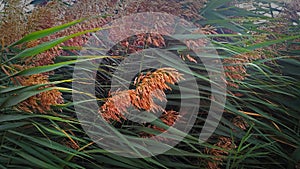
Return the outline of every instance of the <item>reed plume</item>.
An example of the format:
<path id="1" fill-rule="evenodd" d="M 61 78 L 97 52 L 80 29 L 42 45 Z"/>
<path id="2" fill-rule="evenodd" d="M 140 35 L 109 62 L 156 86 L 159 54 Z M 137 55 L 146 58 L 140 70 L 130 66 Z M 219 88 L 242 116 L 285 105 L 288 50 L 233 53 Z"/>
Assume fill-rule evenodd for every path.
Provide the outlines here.
<path id="1" fill-rule="evenodd" d="M 105 120 L 109 121 L 110 120 L 115 120 L 120 122 L 120 119 L 126 119 L 122 112 L 126 113 L 130 105 L 133 105 L 136 109 L 143 110 L 151 112 L 164 111 L 162 107 L 156 104 L 153 99 L 156 98 L 162 101 L 166 101 L 164 90 L 172 90 L 169 84 L 174 84 L 178 82 L 182 79 L 182 75 L 176 70 L 172 68 L 160 68 L 153 72 L 148 72 L 144 75 L 141 75 L 137 77 L 134 83 L 136 86 L 135 90 L 131 90 L 119 91 L 111 94 L 112 96 L 108 98 L 104 104 L 100 107 L 99 112 Z"/>

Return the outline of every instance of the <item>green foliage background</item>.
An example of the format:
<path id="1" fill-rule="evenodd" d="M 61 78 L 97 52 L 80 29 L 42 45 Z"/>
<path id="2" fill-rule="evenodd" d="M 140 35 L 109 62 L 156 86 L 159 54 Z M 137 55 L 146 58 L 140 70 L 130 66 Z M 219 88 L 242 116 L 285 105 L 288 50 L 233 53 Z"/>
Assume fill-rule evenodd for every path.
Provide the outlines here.
<path id="1" fill-rule="evenodd" d="M 192 132 L 177 146 L 164 154 L 150 158 L 136 159 L 121 157 L 106 151 L 97 146 L 85 133 L 75 115 L 72 105 L 77 104 L 71 101 L 71 93 L 72 71 L 72 65 L 77 62 L 94 59 L 90 57 L 69 57 L 59 56 L 53 65 L 41 66 L 21 71 L 9 76 L 1 70 L 0 75 L 0 168 L 208 168 L 207 161 L 217 162 L 216 158 L 223 158 L 220 168 L 291 168 L 299 167 L 300 155 L 300 113 L 299 109 L 300 101 L 300 61 L 299 56 L 300 52 L 299 43 L 300 36 L 299 25 L 289 23 L 284 32 L 277 34 L 267 28 L 261 29 L 266 23 L 253 24 L 258 20 L 266 20 L 274 24 L 279 23 L 279 19 L 265 16 L 256 11 L 248 11 L 231 5 L 231 0 L 211 0 L 198 12 L 206 19 L 199 23 L 203 25 L 210 24 L 221 30 L 226 30 L 240 34 L 224 33 L 217 35 L 224 40 L 217 39 L 214 35 L 208 36 L 216 47 L 221 57 L 227 59 L 235 55 L 259 49 L 263 49 L 264 54 L 272 57 L 257 60 L 246 65 L 249 76 L 244 81 L 237 81 L 239 88 L 229 87 L 224 115 L 217 129 L 211 139 L 207 143 L 199 144 L 196 134 Z M 37 89 L 43 85 L 25 87 L 14 85 L 11 80 L 14 76 L 37 74 L 54 70 L 57 72 L 64 71 L 64 75 L 57 73 L 51 76 L 51 84 L 56 84 L 57 88 L 64 94 L 65 103 L 53 108 L 54 112 L 47 114 L 31 114 L 18 110 L 15 106 L 22 101 L 43 91 Z M 5 50 L 1 50 L 1 67 L 10 67 L 10 65 L 20 63 L 22 59 L 43 52 L 64 41 L 84 33 L 97 31 L 98 29 L 90 30 L 59 38 L 53 41 L 44 43 L 32 48 L 19 48 L 15 46 L 50 35 L 83 21 L 79 20 L 67 24 L 32 33 L 18 41 L 7 46 L 0 46 Z M 232 149 L 223 149 L 215 145 L 219 137 L 227 137 L 232 139 L 237 146 Z M 249 126 L 245 131 L 235 126 L 231 120 L 237 116 L 242 117 Z M 220 157 L 205 153 L 206 148 L 217 149 L 224 152 L 224 156 Z M 268 1 L 258 0 L 253 3 L 271 3 Z M 260 11 L 268 12 L 275 9 L 271 7 Z M 194 125 L 195 129 L 201 129 L 201 125 Z M 242 97 L 237 97 L 233 93 L 238 93 Z M 262 36 L 275 37 L 263 39 Z M 284 5 L 280 2 L 273 1 L 279 5 Z M 73 148 L 68 143 L 79 147 Z M 260 38 L 263 41 L 257 42 Z M 43 90 L 51 90 L 47 88 Z"/>

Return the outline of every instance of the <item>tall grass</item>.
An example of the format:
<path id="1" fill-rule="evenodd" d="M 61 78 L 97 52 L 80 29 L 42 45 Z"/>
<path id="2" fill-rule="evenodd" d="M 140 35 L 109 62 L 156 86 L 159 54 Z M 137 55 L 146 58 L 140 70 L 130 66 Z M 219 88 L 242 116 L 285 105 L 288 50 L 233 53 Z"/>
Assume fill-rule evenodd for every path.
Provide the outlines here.
<path id="1" fill-rule="evenodd" d="M 228 86 L 227 100 L 222 118 L 218 127 L 211 138 L 205 143 L 199 144 L 198 135 L 203 126 L 203 121 L 206 116 L 207 107 L 202 108 L 203 113 L 198 115 L 197 120 L 190 133 L 175 147 L 163 154 L 147 158 L 128 158 L 116 155 L 100 148 L 94 141 L 90 139 L 81 126 L 73 106 L 80 103 L 72 102 L 72 74 L 74 64 L 78 62 L 109 57 L 107 56 L 58 56 L 53 64 L 26 68 L 20 70 L 14 65 L 23 64 L 26 58 L 43 52 L 74 37 L 90 32 L 94 32 L 102 28 L 86 30 L 62 37 L 31 47 L 25 47 L 28 42 L 34 41 L 64 30 L 84 20 L 78 20 L 62 25 L 29 34 L 20 40 L 7 45 L 2 43 L 1 48 L 0 95 L 0 168 L 7 168 L 292 168 L 299 164 L 300 151 L 299 147 L 300 139 L 300 116 L 299 107 L 300 103 L 299 44 L 299 26 L 288 23 L 283 32 L 271 32 L 271 27 L 264 28 L 264 24 L 254 24 L 254 20 L 268 20 L 268 24 L 288 22 L 277 18 L 269 18 L 256 13 L 229 5 L 230 0 L 211 0 L 198 12 L 205 18 L 197 23 L 203 25 L 209 24 L 215 26 L 217 34 L 208 36 L 215 46 L 221 58 L 226 61 L 223 66 L 243 66 L 247 71 L 247 76 L 229 81 L 235 85 Z M 18 105 L 29 98 L 42 92 L 57 90 L 63 93 L 64 103 L 52 106 L 46 114 L 25 112 Z M 54 72 L 49 78 L 49 83 L 24 86 L 15 82 L 17 77 L 41 74 L 50 71 Z M 252 52 L 258 52 L 261 57 L 255 60 L 241 62 L 237 62 L 238 56 L 247 56 Z M 124 123 L 124 128 L 117 127 L 113 129 L 117 132 L 132 134 L 137 134 L 123 129 L 128 127 L 133 127 L 131 123 Z M 136 130 L 155 134 L 157 131 L 141 126 L 133 126 Z M 157 123 L 159 127 L 168 127 L 163 124 Z M 75 51 L 65 48 L 67 52 L 72 53 Z M 101 74 L 111 73 L 105 71 Z M 128 144 L 124 139 L 123 144 Z M 191 65 L 197 68 L 198 65 Z"/>

